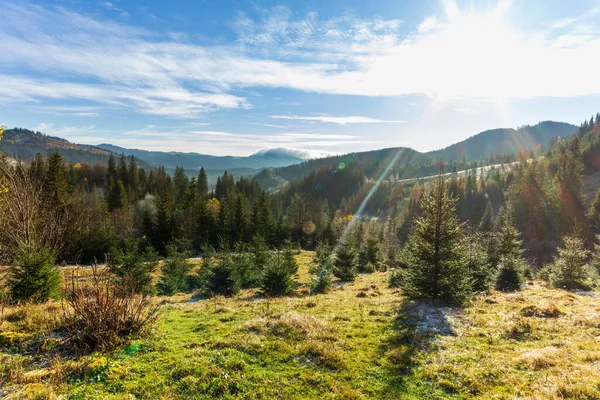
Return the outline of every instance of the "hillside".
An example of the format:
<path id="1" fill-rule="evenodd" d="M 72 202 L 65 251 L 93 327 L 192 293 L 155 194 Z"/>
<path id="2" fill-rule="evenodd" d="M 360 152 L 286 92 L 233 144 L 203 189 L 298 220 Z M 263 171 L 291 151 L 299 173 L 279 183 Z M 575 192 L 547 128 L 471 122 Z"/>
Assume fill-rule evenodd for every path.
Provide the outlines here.
<path id="1" fill-rule="evenodd" d="M 516 129 L 495 129 L 482 132 L 463 141 L 443 149 L 424 153 L 408 148 L 390 148 L 372 151 L 352 153 L 306 161 L 300 164 L 274 169 L 272 173 L 263 172 L 256 177 L 263 187 L 267 188 L 278 182 L 285 182 L 304 177 L 311 172 L 326 167 L 346 166 L 350 164 L 358 164 L 365 167 L 365 175 L 370 178 L 377 179 L 382 171 L 389 166 L 391 171 L 399 174 L 398 180 L 430 175 L 437 173 L 437 162 L 442 158 L 448 165 L 452 172 L 472 167 L 476 164 L 494 164 L 514 160 L 520 152 L 536 150 L 541 146 L 547 147 L 554 138 L 567 137 L 575 133 L 578 127 L 570 124 L 550 121 L 545 121 L 532 126 L 527 126 Z"/>
<path id="2" fill-rule="evenodd" d="M 56 152 L 62 155 L 66 162 L 84 162 L 89 164 L 102 163 L 106 163 L 111 152 L 94 146 L 75 144 L 61 138 L 45 135 L 42 133 L 20 128 L 15 128 L 6 130 L 2 141 L 0 141 L 0 152 L 4 153 L 8 156 L 14 158 L 19 158 L 25 161 L 29 161 L 33 159 L 37 153 L 47 155 L 49 151 Z"/>
<path id="3" fill-rule="evenodd" d="M 570 136 L 579 128 L 572 124 L 550 121 L 544 121 L 532 126 L 526 126 L 515 129 L 509 128 L 488 130 L 480 133 L 460 142 L 440 150 L 429 152 L 428 155 L 446 160 L 459 160 L 464 157 L 468 160 L 486 159 L 493 154 L 512 154 L 529 149 L 535 149 L 539 146 L 547 146 L 553 138 Z"/>

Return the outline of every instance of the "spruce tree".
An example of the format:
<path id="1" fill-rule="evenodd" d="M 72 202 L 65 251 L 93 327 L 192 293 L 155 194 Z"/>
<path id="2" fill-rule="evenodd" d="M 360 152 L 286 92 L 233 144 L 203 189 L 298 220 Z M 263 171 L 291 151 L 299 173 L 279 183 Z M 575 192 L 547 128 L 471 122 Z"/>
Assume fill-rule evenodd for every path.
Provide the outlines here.
<path id="1" fill-rule="evenodd" d="M 176 244 L 172 243 L 167 246 L 167 259 L 162 262 L 161 269 L 161 276 L 157 286 L 160 294 L 172 295 L 179 292 L 186 292 L 189 288 L 189 275 L 193 267 L 193 265 L 188 260 L 192 253 L 184 249 L 180 249 Z"/>
<path id="2" fill-rule="evenodd" d="M 118 277 L 118 283 L 121 289 L 125 293 L 135 293 L 148 294 L 152 293 L 154 289 L 152 284 L 153 280 L 153 275 L 158 265 L 156 253 L 150 248 L 143 250 L 139 248 L 139 244 L 133 239 L 127 239 L 125 243 L 124 249 L 114 249 L 108 261 L 108 268 L 111 273 Z"/>
<path id="3" fill-rule="evenodd" d="M 588 212 L 588 216 L 590 223 L 592 227 L 596 233 L 600 233 L 600 188 L 596 193 L 591 206 Z"/>
<path id="4" fill-rule="evenodd" d="M 490 201 L 488 200 L 483 214 L 479 225 L 479 230 L 483 232 L 489 232 L 493 231 L 494 227 L 494 218 L 492 206 Z"/>
<path id="5" fill-rule="evenodd" d="M 108 180 L 112 179 L 116 182 L 117 178 L 118 179 L 117 175 L 116 162 L 114 157 L 114 153 L 109 154 L 108 163 Z"/>
<path id="6" fill-rule="evenodd" d="M 118 180 L 119 181 L 111 181 L 109 186 L 108 199 L 107 198 L 109 209 L 110 211 L 117 210 L 127 210 L 128 206 L 128 197 L 126 188 L 122 181 Z"/>
<path id="7" fill-rule="evenodd" d="M 352 243 L 347 237 L 340 245 L 337 250 L 333 262 L 333 274 L 341 280 L 344 281 L 352 281 L 356 278 L 357 272 L 357 255 Z"/>
<path id="8" fill-rule="evenodd" d="M 51 204 L 56 207 L 63 207 L 67 205 L 69 201 L 70 180 L 69 175 L 62 156 L 58 153 L 51 153 L 48 158 L 47 169 L 45 173 L 44 186 L 44 191 Z"/>
<path id="9" fill-rule="evenodd" d="M 200 170 L 198 178 L 197 188 L 201 198 L 206 198 L 208 195 L 208 181 L 206 173 L 204 168 L 203 166 Z"/>
<path id="10" fill-rule="evenodd" d="M 14 263 L 10 268 L 10 274 L 8 284 L 13 299 L 17 301 L 21 300 L 42 302 L 58 296 L 60 288 L 60 273 L 58 269 L 55 265 L 55 258 L 47 246 L 30 245 L 19 248 L 16 254 Z"/>
<path id="11" fill-rule="evenodd" d="M 575 231 L 564 238 L 564 244 L 558 248 L 558 254 L 550 268 L 549 277 L 551 285 L 555 287 L 567 289 L 588 289 L 589 285 L 587 284 L 590 273 L 589 267 L 587 261 L 589 253 L 585 248 L 584 241 L 579 232 Z"/>
<path id="12" fill-rule="evenodd" d="M 445 301 L 443 302 L 459 304 L 468 298 L 471 290 L 465 252 L 462 246 L 460 235 L 462 227 L 456 215 L 456 200 L 450 197 L 448 191 L 448 180 L 444 175 L 443 170 L 433 185 L 431 192 L 423 195 L 420 206 L 421 212 L 415 221 L 414 228 L 408 240 L 404 254 L 408 267 L 401 286 L 410 297 Z"/>

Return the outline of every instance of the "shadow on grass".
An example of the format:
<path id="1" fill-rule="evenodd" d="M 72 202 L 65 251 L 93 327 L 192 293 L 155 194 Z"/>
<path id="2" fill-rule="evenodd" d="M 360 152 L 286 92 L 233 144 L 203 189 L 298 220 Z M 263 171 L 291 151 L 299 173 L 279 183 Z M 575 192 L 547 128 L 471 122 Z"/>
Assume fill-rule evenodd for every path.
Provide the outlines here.
<path id="1" fill-rule="evenodd" d="M 430 302 L 422 301 L 405 300 L 398 309 L 396 317 L 392 324 L 392 334 L 380 346 L 381 357 L 386 359 L 389 370 L 389 386 L 386 391 L 390 395 L 413 393 L 416 397 L 427 396 L 432 396 L 436 393 L 444 394 L 433 382 L 428 382 L 417 376 L 416 369 L 420 367 L 420 355 L 431 352 L 435 352 L 437 348 L 436 344 L 440 337 L 449 336 L 457 336 L 450 318 L 456 313 L 458 309 Z"/>

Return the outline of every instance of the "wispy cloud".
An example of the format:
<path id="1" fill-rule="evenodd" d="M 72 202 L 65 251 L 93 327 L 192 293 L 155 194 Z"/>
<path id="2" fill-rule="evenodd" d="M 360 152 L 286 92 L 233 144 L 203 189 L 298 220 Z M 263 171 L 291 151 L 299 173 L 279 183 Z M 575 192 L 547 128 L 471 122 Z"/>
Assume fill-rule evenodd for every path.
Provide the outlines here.
<path id="1" fill-rule="evenodd" d="M 268 124 L 264 123 L 248 122 L 245 123 L 249 125 L 254 125 L 267 127 L 274 128 L 284 129 L 287 127 L 280 125 Z"/>
<path id="2" fill-rule="evenodd" d="M 114 6 L 112 2 L 108 2 L 107 1 L 103 2 L 97 3 L 101 6 L 109 10 L 119 12 L 121 17 L 126 17 L 128 16 L 128 12 L 120 8 Z"/>
<path id="3" fill-rule="evenodd" d="M 443 98 L 528 98 L 545 96 L 566 97 L 600 94 L 600 82 L 597 78 L 597 56 L 600 52 L 600 33 L 594 26 L 598 14 L 554 24 L 562 29 L 559 36 L 551 26 L 532 32 L 522 32 L 502 16 L 509 2 L 500 2 L 498 9 L 486 14 L 462 14 L 453 1 L 445 1 L 447 14 L 426 18 L 408 34 L 400 34 L 401 20 L 379 18 L 364 19 L 351 14 L 324 19 L 314 12 L 297 15 L 284 6 L 260 11 L 256 19 L 240 13 L 231 26 L 238 38 L 232 44 L 210 45 L 182 37 L 175 32 L 146 31 L 127 24 L 98 19 L 63 8 L 50 8 L 8 0 L 0 3 L 3 22 L 0 26 L 0 53 L 2 57 L 0 95 L 3 102 L 39 102 L 49 99 L 82 100 L 150 115 L 183 118 L 194 118 L 217 109 L 252 108 L 250 100 L 232 93 L 241 88 L 284 88 L 317 93 L 368 96 L 393 96 L 420 94 Z M 362 117 L 298 117 L 307 120 L 344 124 L 381 122 Z"/>
<path id="4" fill-rule="evenodd" d="M 400 120 L 384 120 L 361 116 L 334 117 L 328 116 L 270 116 L 275 119 L 298 120 L 320 122 L 333 123 L 341 125 L 354 124 L 361 124 L 384 123 L 400 123 L 405 122 Z"/>

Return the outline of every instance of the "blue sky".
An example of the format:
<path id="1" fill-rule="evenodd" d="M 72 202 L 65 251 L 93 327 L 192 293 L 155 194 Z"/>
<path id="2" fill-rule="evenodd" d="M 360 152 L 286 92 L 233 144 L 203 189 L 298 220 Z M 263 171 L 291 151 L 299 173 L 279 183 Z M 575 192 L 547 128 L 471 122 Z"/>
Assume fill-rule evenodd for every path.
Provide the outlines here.
<path id="1" fill-rule="evenodd" d="M 600 2 L 595 0 L 463 1 L 441 0 L 371 1 L 358 0 L 260 1 L 225 0 L 185 1 L 97 1 L 55 0 L 27 2 L 2 0 L 0 6 L 3 21 L 0 25 L 0 124 L 34 129 L 81 143 L 96 144 L 106 142 L 125 147 L 170 151 L 188 151 L 219 155 L 248 155 L 265 148 L 286 147 L 315 155 L 402 146 L 424 151 L 444 147 L 486 129 L 520 126 L 550 119 L 578 124 L 600 109 L 600 80 L 597 73 L 600 50 Z"/>

